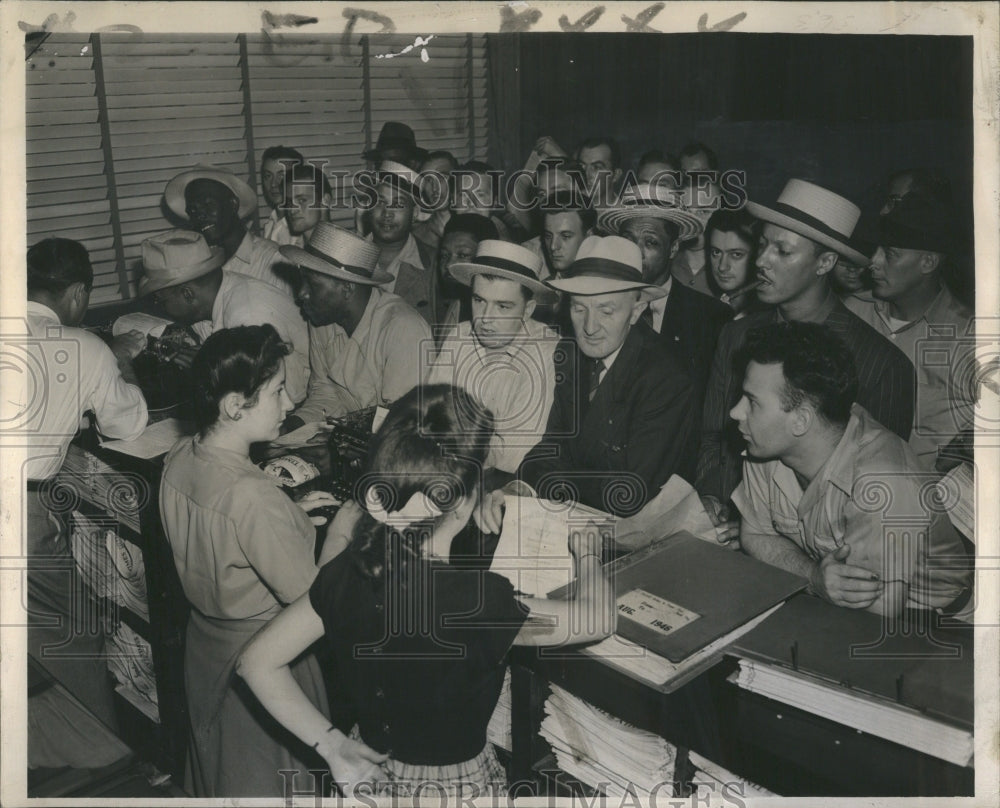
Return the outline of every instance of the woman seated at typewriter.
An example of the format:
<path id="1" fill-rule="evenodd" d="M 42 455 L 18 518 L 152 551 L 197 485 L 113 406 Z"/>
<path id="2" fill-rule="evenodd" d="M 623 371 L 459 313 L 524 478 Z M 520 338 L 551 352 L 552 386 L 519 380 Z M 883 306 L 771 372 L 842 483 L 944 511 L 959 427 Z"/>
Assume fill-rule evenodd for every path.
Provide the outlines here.
<path id="1" fill-rule="evenodd" d="M 505 774 L 486 738 L 486 728 L 499 696 L 511 645 L 556 645 L 598 640 L 614 629 L 614 602 L 600 564 L 601 542 L 595 528 L 568 537 L 579 581 L 573 599 L 560 601 L 519 597 L 508 580 L 493 572 L 448 564 L 453 537 L 466 525 L 477 503 L 483 462 L 493 428 L 491 413 L 465 392 L 447 385 L 420 386 L 395 402 L 371 444 L 357 492 L 360 504 L 344 505 L 335 523 L 351 522 L 349 547 L 322 568 L 310 591 L 284 611 L 248 645 L 237 669 L 270 712 L 299 738 L 322 754 L 346 796 L 359 787 L 382 795 L 413 796 L 420 783 L 434 783 L 435 793 L 456 793 L 458 781 L 492 791 L 506 788 Z M 324 634 L 344 679 L 345 695 L 357 708 L 358 723 L 348 736 L 332 726 L 297 685 L 287 665 Z"/>
<path id="2" fill-rule="evenodd" d="M 284 780 L 277 771 L 322 766 L 322 762 L 271 719 L 232 671 L 238 655 L 251 636 L 290 603 L 306 593 L 318 572 L 314 561 L 315 527 L 304 509 L 334 503 L 330 495 L 314 494 L 298 505 L 279 489 L 276 480 L 256 467 L 248 457 L 251 443 L 277 438 L 280 424 L 292 405 L 284 389 L 283 358 L 288 350 L 271 325 L 222 329 L 209 337 L 196 355 L 191 369 L 197 436 L 180 440 L 166 458 L 160 493 L 161 516 L 184 592 L 192 607 L 186 633 L 185 684 L 192 735 L 189 750 L 187 787 L 197 797 L 283 796 Z M 323 682 L 316 660 L 308 654 L 291 666 L 296 681 L 318 714 L 328 711 Z"/>

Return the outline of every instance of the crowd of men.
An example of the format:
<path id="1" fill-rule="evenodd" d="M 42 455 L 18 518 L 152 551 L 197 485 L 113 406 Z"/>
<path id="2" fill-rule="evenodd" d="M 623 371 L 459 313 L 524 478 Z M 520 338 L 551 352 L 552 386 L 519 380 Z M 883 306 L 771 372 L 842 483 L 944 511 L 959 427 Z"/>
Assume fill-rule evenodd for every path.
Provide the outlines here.
<path id="1" fill-rule="evenodd" d="M 698 490 L 722 543 L 809 578 L 811 591 L 838 605 L 896 615 L 905 607 L 963 613 L 971 607 L 971 569 L 932 563 L 935 556 L 966 555 L 969 544 L 923 496 L 971 430 L 977 392 L 957 350 L 972 338 L 972 311 L 949 290 L 948 277 L 961 247 L 948 184 L 918 169 L 896 174 L 869 241 L 859 239 L 861 211 L 852 200 L 806 179 L 790 178 L 778 198 L 728 205 L 715 154 L 703 144 L 690 144 L 677 157 L 651 149 L 627 172 L 617 144 L 609 138 L 587 138 L 570 155 L 549 137 L 541 138 L 506 202 L 496 199 L 490 166 L 420 149 L 409 126 L 389 122 L 366 158 L 376 169 L 370 204 L 358 207 L 350 227 L 331 223 L 335 195 L 326 176 L 295 149 L 278 145 L 263 151 L 260 186 L 271 211 L 259 236 L 253 229 L 258 194 L 245 180 L 221 169 L 200 165 L 171 179 L 164 200 L 183 225 L 144 242 L 139 292 L 145 302 L 202 339 L 220 328 L 271 323 L 292 347 L 286 370 L 293 410 L 286 430 L 396 399 L 421 382 L 448 382 L 465 388 L 490 408 L 498 423 L 485 480 L 492 492 L 517 479 L 543 496 L 567 496 L 608 512 L 630 516 L 676 474 Z M 52 238 L 28 250 L 28 298 L 33 334 L 58 321 L 70 333 L 80 322 L 93 276 L 87 257 Z M 105 434 L 129 436 L 141 428 L 128 375 L 86 400 Z M 889 487 L 891 508 L 905 510 L 915 526 L 906 536 L 887 530 L 870 492 L 875 483 Z M 132 334 L 93 366 L 124 373 L 143 343 Z M 35 483 L 59 470 L 56 461 L 29 472 Z M 497 527 L 486 506 L 483 527 Z"/>

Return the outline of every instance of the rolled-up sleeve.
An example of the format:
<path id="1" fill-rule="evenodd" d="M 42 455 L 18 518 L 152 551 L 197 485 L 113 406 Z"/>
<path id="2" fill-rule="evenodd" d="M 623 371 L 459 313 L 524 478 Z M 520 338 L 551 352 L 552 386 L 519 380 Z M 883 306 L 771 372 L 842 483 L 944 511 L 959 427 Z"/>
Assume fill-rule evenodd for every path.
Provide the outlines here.
<path id="1" fill-rule="evenodd" d="M 85 338 L 94 339 L 98 344 L 93 352 L 91 371 L 93 378 L 89 404 L 95 415 L 99 431 L 108 438 L 132 440 L 138 437 L 146 427 L 148 420 L 147 405 L 140 389 L 124 380 L 114 355 L 109 348 L 93 335 L 85 334 Z"/>

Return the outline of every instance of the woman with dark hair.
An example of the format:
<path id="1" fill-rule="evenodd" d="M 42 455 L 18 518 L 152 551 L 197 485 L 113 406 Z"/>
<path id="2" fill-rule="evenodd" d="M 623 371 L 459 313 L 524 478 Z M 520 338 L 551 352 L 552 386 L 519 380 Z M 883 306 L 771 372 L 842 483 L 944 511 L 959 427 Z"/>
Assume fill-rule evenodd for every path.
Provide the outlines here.
<path id="1" fill-rule="evenodd" d="M 552 601 L 518 596 L 507 579 L 493 572 L 449 564 L 452 540 L 466 525 L 478 503 L 482 466 L 493 429 L 492 415 L 465 391 L 444 384 L 420 386 L 395 402 L 373 442 L 356 492 L 358 503 L 343 507 L 334 523 L 349 522 L 350 546 L 322 569 L 309 593 L 280 614 L 246 649 L 237 668 L 261 701 L 283 725 L 322 754 L 346 796 L 361 783 L 382 795 L 417 796 L 421 783 L 433 783 L 436 792 L 454 795 L 462 782 L 484 789 L 505 789 L 505 778 L 485 731 L 500 692 L 511 644 L 550 645 L 595 641 L 614 630 L 614 602 L 600 564 L 601 542 L 595 530 L 576 531 L 569 539 L 579 581 L 573 599 Z M 290 675 L 288 663 L 324 634 L 344 678 L 346 692 L 358 710 L 358 724 L 348 736 L 337 729 L 305 697 Z"/>
<path id="2" fill-rule="evenodd" d="M 719 209 L 713 213 L 706 224 L 705 235 L 705 248 L 707 262 L 710 268 L 709 278 L 710 286 L 719 299 L 731 306 L 736 312 L 734 319 L 739 319 L 759 304 L 751 287 L 756 277 L 755 262 L 758 236 L 757 221 L 744 209 L 735 210 Z"/>
<path id="3" fill-rule="evenodd" d="M 187 777 L 187 789 L 197 797 L 274 796 L 285 794 L 285 783 L 278 770 L 305 770 L 321 761 L 267 715 L 233 671 L 237 656 L 247 641 L 285 606 L 307 591 L 318 572 L 314 559 L 315 528 L 305 509 L 335 503 L 330 495 L 314 494 L 297 505 L 278 488 L 277 481 L 250 462 L 250 444 L 274 439 L 292 404 L 285 391 L 283 358 L 289 350 L 271 325 L 223 329 L 211 335 L 196 355 L 191 368 L 197 436 L 180 440 L 166 458 L 160 491 L 160 513 L 179 576 L 191 608 L 185 646 L 185 686 L 191 730 Z M 291 667 L 296 680 L 318 713 L 327 712 L 323 680 L 315 659 L 306 654 Z"/>

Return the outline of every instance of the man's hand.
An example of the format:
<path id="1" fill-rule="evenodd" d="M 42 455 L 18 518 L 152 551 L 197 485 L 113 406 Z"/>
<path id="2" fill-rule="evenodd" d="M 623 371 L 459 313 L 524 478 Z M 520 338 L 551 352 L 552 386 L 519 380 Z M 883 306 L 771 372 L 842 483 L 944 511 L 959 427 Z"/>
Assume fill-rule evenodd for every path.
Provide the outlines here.
<path id="1" fill-rule="evenodd" d="M 503 516 L 504 492 L 499 488 L 482 496 L 473 511 L 474 521 L 482 532 L 488 534 L 499 534 L 502 528 Z"/>
<path id="2" fill-rule="evenodd" d="M 295 502 L 308 514 L 313 525 L 320 526 L 326 524 L 329 520 L 327 516 L 323 515 L 311 516 L 312 512 L 319 509 L 336 507 L 341 505 L 341 501 L 328 492 L 319 490 L 315 490 L 307 494 Z"/>
<path id="3" fill-rule="evenodd" d="M 533 149 L 544 158 L 547 157 L 564 157 L 568 156 L 567 154 L 551 136 L 542 136 L 536 142 Z"/>
<path id="4" fill-rule="evenodd" d="M 844 563 L 850 554 L 850 546 L 845 544 L 825 556 L 815 564 L 809 577 L 811 592 L 838 606 L 855 609 L 866 609 L 883 593 L 884 585 L 878 574 L 866 569 Z"/>
<path id="5" fill-rule="evenodd" d="M 728 506 L 722 503 L 715 496 L 707 495 L 701 497 L 702 504 L 716 529 L 717 539 L 719 543 L 727 545 L 734 549 L 739 549 L 740 523 L 738 519 L 730 519 L 730 510 Z"/>
<path id="6" fill-rule="evenodd" d="M 130 331 L 119 335 L 112 340 L 111 349 L 119 361 L 129 361 L 139 355 L 146 347 L 147 341 L 146 337 L 141 331 L 135 330 Z"/>

